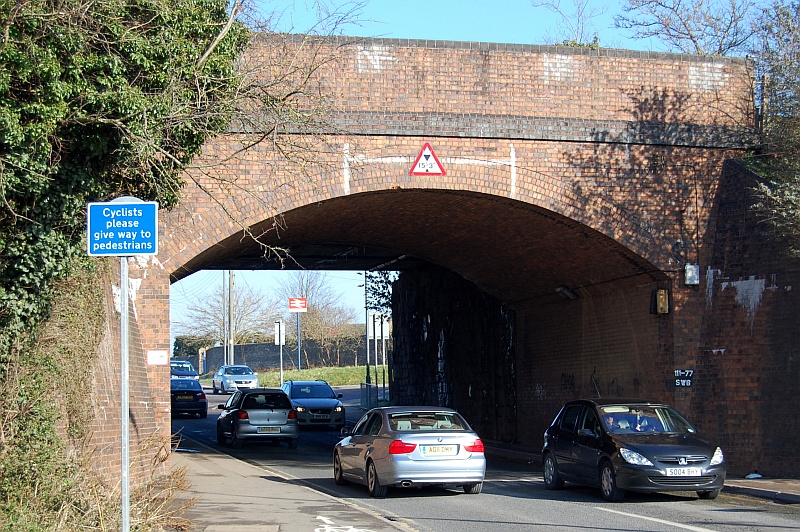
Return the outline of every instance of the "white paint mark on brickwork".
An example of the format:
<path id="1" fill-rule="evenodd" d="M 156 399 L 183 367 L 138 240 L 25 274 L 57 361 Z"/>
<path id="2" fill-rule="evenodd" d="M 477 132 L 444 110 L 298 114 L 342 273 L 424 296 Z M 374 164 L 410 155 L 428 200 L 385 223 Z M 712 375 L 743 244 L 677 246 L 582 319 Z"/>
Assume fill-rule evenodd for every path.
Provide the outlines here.
<path id="1" fill-rule="evenodd" d="M 712 92 L 722 90 L 727 86 L 729 76 L 724 70 L 723 65 L 717 64 L 707 64 L 703 65 L 689 65 L 689 83 L 690 89 L 694 92 Z"/>
<path id="2" fill-rule="evenodd" d="M 164 268 L 163 264 L 157 259 L 155 255 L 134 255 L 132 259 L 136 268 L 143 271 L 143 276 L 145 279 L 148 275 L 148 270 L 151 265 L 163 270 Z"/>
<path id="3" fill-rule="evenodd" d="M 393 62 L 397 59 L 389 52 L 390 48 L 379 45 L 370 45 L 372 46 L 359 45 L 357 52 L 357 67 L 359 73 L 370 71 L 381 71 L 386 69 Z"/>
<path id="4" fill-rule="evenodd" d="M 756 311 L 761 301 L 766 286 L 765 279 L 757 279 L 756 276 L 751 276 L 747 279 L 728 282 L 723 282 L 721 286 L 723 291 L 728 288 L 732 288 L 736 289 L 736 302 L 746 310 L 752 326 Z"/>
<path id="5" fill-rule="evenodd" d="M 516 157 L 514 145 L 510 143 L 510 155 L 511 177 L 511 184 L 510 197 L 515 199 L 516 195 L 516 180 L 517 176 L 516 169 Z"/>
<path id="6" fill-rule="evenodd" d="M 707 307 L 712 305 L 714 292 L 714 282 L 716 273 L 719 273 L 718 270 L 715 270 L 708 266 L 706 276 L 706 305 Z"/>
<path id="7" fill-rule="evenodd" d="M 117 313 L 121 314 L 121 307 L 120 303 L 121 293 L 120 287 L 116 285 L 111 286 L 112 293 L 112 297 L 114 306 Z"/>
<path id="8" fill-rule="evenodd" d="M 142 279 L 129 279 L 129 297 L 132 303 L 134 319 L 138 319 L 138 315 L 137 310 L 136 303 L 138 291 L 141 287 Z"/>
<path id="9" fill-rule="evenodd" d="M 543 81 L 546 83 L 555 83 L 572 81 L 577 78 L 575 67 L 575 61 L 573 57 L 567 55 L 549 54 L 543 54 L 542 58 L 543 64 Z"/>
<path id="10" fill-rule="evenodd" d="M 137 292 L 141 286 L 142 279 L 134 279 L 128 278 L 129 292 L 129 299 L 134 303 L 133 307 L 134 311 L 134 317 L 137 317 L 135 304 Z M 111 285 L 113 303 L 117 313 L 121 314 L 121 291 L 120 287 L 116 285 Z"/>
<path id="11" fill-rule="evenodd" d="M 350 159 L 349 150 L 349 144 L 345 143 L 343 147 L 343 151 L 344 155 L 343 160 L 343 187 L 345 196 L 350 194 L 350 174 L 349 157 Z"/>

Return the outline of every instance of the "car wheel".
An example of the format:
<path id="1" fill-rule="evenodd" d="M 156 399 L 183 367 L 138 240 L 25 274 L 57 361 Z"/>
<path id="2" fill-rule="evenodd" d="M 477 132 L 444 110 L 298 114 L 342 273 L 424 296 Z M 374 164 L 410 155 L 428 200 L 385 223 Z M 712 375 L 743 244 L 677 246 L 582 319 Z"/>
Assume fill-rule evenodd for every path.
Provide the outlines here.
<path id="1" fill-rule="evenodd" d="M 238 438 L 235 429 L 233 429 L 232 432 L 232 437 L 231 437 L 234 448 L 239 449 L 243 448 L 244 441 L 242 439 Z"/>
<path id="2" fill-rule="evenodd" d="M 716 499 L 720 492 L 719 488 L 714 490 L 697 491 L 697 495 L 698 495 L 700 499 Z"/>
<path id="3" fill-rule="evenodd" d="M 558 473 L 555 460 L 552 454 L 548 453 L 544 459 L 543 470 L 543 476 L 546 489 L 553 490 L 563 488 L 564 482 Z"/>
<path id="4" fill-rule="evenodd" d="M 376 468 L 373 461 L 369 461 L 367 469 L 367 483 L 369 492 L 372 497 L 379 498 L 385 497 L 387 492 L 387 486 L 382 486 L 378 478 Z"/>
<path id="5" fill-rule="evenodd" d="M 220 445 L 226 445 L 228 441 L 228 439 L 224 434 L 220 426 L 217 426 L 216 435 L 217 433 L 217 443 Z"/>
<path id="6" fill-rule="evenodd" d="M 463 488 L 465 493 L 468 494 L 477 494 L 481 493 L 483 484 L 481 481 L 481 483 L 469 484 L 464 485 Z"/>
<path id="7" fill-rule="evenodd" d="M 336 485 L 346 485 L 350 483 L 343 477 L 343 471 L 341 463 L 341 459 L 338 453 L 334 453 L 333 468 L 334 480 Z"/>
<path id="8" fill-rule="evenodd" d="M 207 409 L 206 411 L 202 411 L 199 413 L 199 417 L 202 419 L 208 418 L 207 417 L 208 414 Z"/>
<path id="9" fill-rule="evenodd" d="M 217 390 L 216 384 L 213 380 L 212 383 L 212 392 L 213 394 L 217 394 L 218 392 L 218 388 Z"/>
<path id="10" fill-rule="evenodd" d="M 607 461 L 602 465 L 601 474 L 601 490 L 603 498 L 607 501 L 612 502 L 619 502 L 623 500 L 624 496 L 624 491 L 617 486 L 616 479 L 612 464 Z"/>
<path id="11" fill-rule="evenodd" d="M 297 449 L 299 440 L 298 438 L 292 438 L 288 440 L 288 445 L 290 449 Z"/>

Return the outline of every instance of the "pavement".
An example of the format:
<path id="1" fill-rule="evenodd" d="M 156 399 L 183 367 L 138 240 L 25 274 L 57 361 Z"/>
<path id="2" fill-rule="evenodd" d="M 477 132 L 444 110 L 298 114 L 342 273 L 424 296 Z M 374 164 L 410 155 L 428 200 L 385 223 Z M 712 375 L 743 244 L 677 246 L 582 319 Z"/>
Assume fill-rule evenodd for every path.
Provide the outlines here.
<path id="1" fill-rule="evenodd" d="M 336 532 L 342 530 L 350 532 L 383 532 L 410 531 L 410 527 L 399 521 L 393 521 L 377 513 L 340 498 L 318 491 L 306 485 L 302 479 L 284 477 L 250 463 L 234 458 L 200 442 L 185 438 L 172 455 L 171 464 L 173 468 L 184 468 L 190 487 L 178 495 L 178 500 L 194 503 L 182 514 L 188 525 L 179 529 L 186 532 Z M 727 478 L 723 492 L 756 498 L 782 504 L 800 504 L 800 480 L 768 478 Z M 539 454 L 521 446 L 484 440 L 488 460 L 495 456 L 518 462 L 540 472 Z"/>
<path id="2" fill-rule="evenodd" d="M 172 455 L 171 464 L 173 468 L 185 468 L 186 479 L 191 483 L 189 489 L 176 496 L 184 502 L 194 502 L 181 514 L 188 524 L 179 530 L 190 532 L 337 532 L 342 529 L 351 532 L 394 532 L 411 530 L 400 523 L 393 522 L 383 516 L 342 499 L 315 490 L 305 485 L 301 479 L 286 478 L 247 462 L 235 458 L 187 437 Z"/>

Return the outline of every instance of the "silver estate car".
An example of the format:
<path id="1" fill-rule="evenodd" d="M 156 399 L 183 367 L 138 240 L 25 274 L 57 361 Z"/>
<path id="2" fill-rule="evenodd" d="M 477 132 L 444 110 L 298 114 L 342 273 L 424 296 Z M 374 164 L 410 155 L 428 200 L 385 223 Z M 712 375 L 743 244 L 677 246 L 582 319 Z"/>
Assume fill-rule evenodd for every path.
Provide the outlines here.
<path id="1" fill-rule="evenodd" d="M 259 384 L 257 374 L 249 366 L 241 364 L 223 365 L 216 371 L 212 378 L 212 391 L 215 395 L 219 392 L 228 393 L 234 390 L 258 388 Z"/>
<path id="2" fill-rule="evenodd" d="M 292 407 L 289 398 L 282 390 L 274 388 L 258 388 L 250 390 L 238 390 L 233 393 L 225 404 L 217 405 L 222 411 L 218 417 L 216 427 L 218 444 L 225 445 L 229 439 L 234 447 L 241 448 L 245 442 L 286 441 L 291 449 L 297 448 L 299 433 L 296 411 Z"/>
<path id="3" fill-rule="evenodd" d="M 365 413 L 350 433 L 349 427 L 342 429 L 343 439 L 335 445 L 333 456 L 333 474 L 336 485 L 343 485 L 351 482 L 366 485 L 372 497 L 385 497 L 388 487 L 416 487 L 436 485 L 463 487 L 465 493 L 476 494 L 481 493 L 486 467 L 483 443 L 460 414 L 449 408 L 437 407 L 395 406 L 375 408 Z"/>

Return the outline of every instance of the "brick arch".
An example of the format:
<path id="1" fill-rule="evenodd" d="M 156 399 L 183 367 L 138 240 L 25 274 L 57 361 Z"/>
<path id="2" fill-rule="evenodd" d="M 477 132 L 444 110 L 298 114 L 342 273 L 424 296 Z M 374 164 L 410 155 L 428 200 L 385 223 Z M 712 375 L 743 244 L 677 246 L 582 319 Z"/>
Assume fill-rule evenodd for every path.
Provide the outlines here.
<path id="1" fill-rule="evenodd" d="M 536 442 L 559 395 L 591 391 L 585 383 L 600 383 L 606 389 L 643 390 L 690 407 L 691 396 L 664 389 L 661 376 L 672 367 L 691 367 L 708 346 L 699 334 L 708 307 L 701 290 L 678 283 L 684 263 L 711 264 L 723 163 L 747 147 L 753 126 L 752 67 L 746 60 L 539 46 L 344 38 L 320 41 L 311 47 L 291 36 L 279 46 L 264 45 L 253 54 L 330 55 L 311 82 L 331 103 L 324 133 L 309 137 L 296 130 L 285 134 L 314 148 L 314 163 L 303 166 L 283 159 L 263 144 L 242 151 L 248 132 L 236 128 L 208 142 L 194 172 L 189 172 L 180 205 L 160 215 L 160 247 L 158 257 L 132 265 L 143 349 L 169 349 L 169 284 L 203 267 L 230 268 L 272 267 L 242 231 L 247 227 L 270 243 L 292 247 L 309 261 L 335 258 L 340 268 L 361 269 L 406 255 L 449 268 L 516 309 L 515 370 L 523 385 L 512 408 L 520 414 L 521 437 Z M 448 172 L 441 178 L 408 176 L 410 166 L 425 141 L 430 142 Z M 665 317 L 648 314 L 652 286 L 662 282 L 673 289 L 674 312 Z M 156 407 L 168 412 L 165 373 L 151 368 Z M 556 282 L 582 291 L 577 305 L 552 299 Z"/>
<path id="2" fill-rule="evenodd" d="M 290 167 L 274 175 L 279 163 L 268 159 L 252 160 L 248 153 L 230 161 L 225 181 L 232 185 L 224 204 L 205 192 L 215 188 L 214 180 L 197 178 L 201 185 L 189 188 L 179 208 L 164 217 L 169 235 L 180 236 L 162 244 L 162 255 L 168 256 L 169 273 L 174 281 L 204 267 L 275 268 L 275 264 L 258 259 L 259 253 L 251 238 L 243 237 L 242 227 L 249 227 L 268 246 L 286 247 L 295 242 L 308 242 L 309 238 L 298 235 L 297 222 L 319 213 L 330 227 L 337 216 L 357 218 L 342 224 L 345 230 L 354 226 L 360 217 L 366 220 L 381 215 L 376 223 L 389 228 L 394 222 L 384 214 L 392 209 L 407 213 L 403 198 L 437 197 L 430 202 L 435 210 L 429 215 L 415 210 L 415 218 L 451 222 L 469 203 L 483 203 L 487 213 L 481 223 L 472 222 L 480 217 L 473 213 L 462 223 L 474 231 L 490 225 L 497 234 L 517 228 L 522 218 L 528 226 L 560 227 L 567 233 L 579 234 L 643 272 L 668 268 L 673 257 L 671 243 L 682 235 L 670 232 L 680 225 L 675 218 L 667 219 L 667 227 L 655 227 L 645 221 L 656 215 L 662 217 L 665 203 L 658 199 L 674 188 L 674 176 L 627 206 L 619 203 L 619 196 L 608 195 L 600 183 L 587 184 L 566 161 L 593 146 L 539 142 L 487 143 L 474 139 L 435 139 L 435 151 L 448 172 L 445 176 L 412 177 L 407 173 L 422 143 L 414 138 L 400 140 L 378 152 L 369 143 L 385 143 L 385 139 L 360 139 L 361 152 L 343 139 L 341 151 L 332 153 L 306 176 L 293 182 Z M 217 140 L 209 153 L 225 158 L 234 153 L 237 143 Z M 550 256 L 559 256 L 567 242 L 566 238 L 556 245 L 554 239 Z M 351 238 L 345 244 L 367 246 L 370 242 Z M 507 209 L 505 225 L 492 218 Z M 415 246 L 407 242 L 406 254 L 414 255 Z M 536 156 L 543 152 L 555 154 L 548 159 Z M 627 180 L 625 186 L 631 186 L 636 176 Z M 239 168 L 247 168 L 247 172 L 236 173 Z M 336 241 L 331 235 L 323 240 Z"/>

